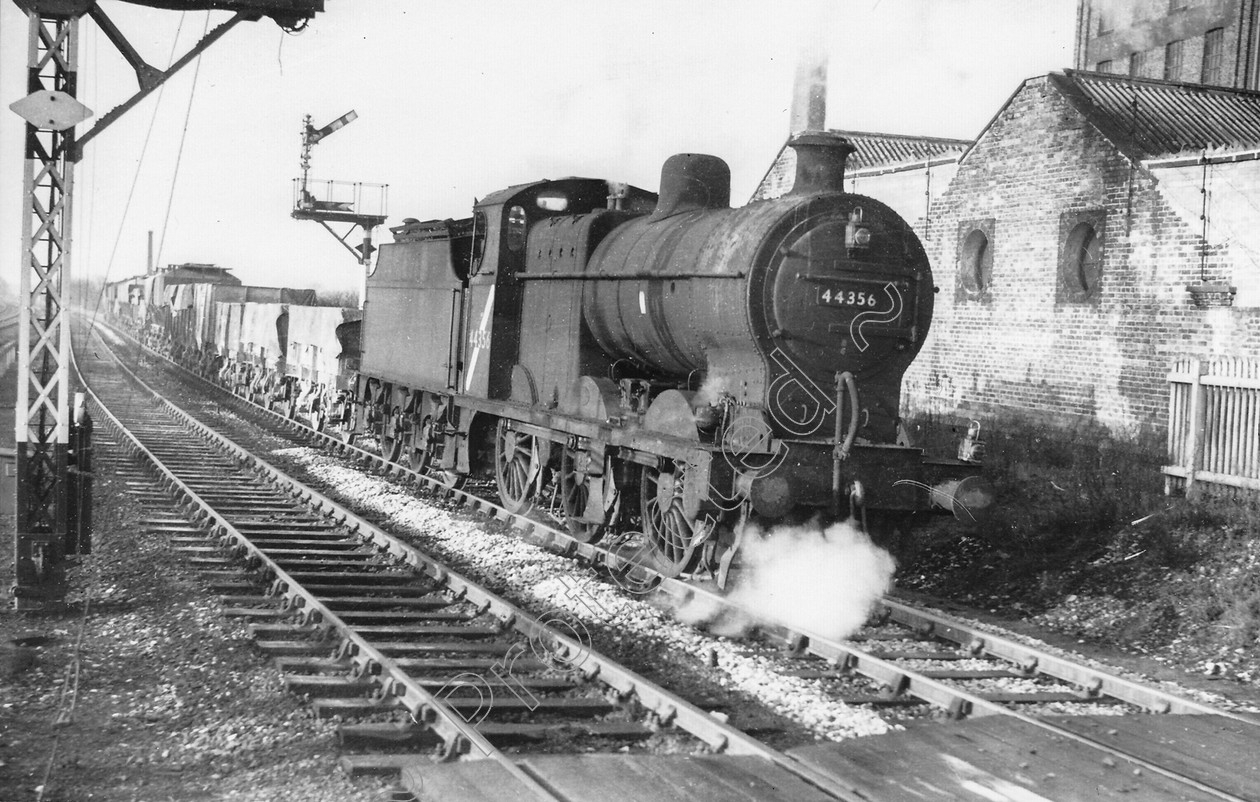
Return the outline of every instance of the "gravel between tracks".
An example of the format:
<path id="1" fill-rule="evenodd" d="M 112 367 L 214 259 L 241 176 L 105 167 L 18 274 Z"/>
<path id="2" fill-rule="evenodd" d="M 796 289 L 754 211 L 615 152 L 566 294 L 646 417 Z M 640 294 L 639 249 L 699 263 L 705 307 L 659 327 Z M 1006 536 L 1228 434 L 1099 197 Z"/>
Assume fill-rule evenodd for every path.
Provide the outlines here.
<path id="1" fill-rule="evenodd" d="M 768 649 L 707 635 L 671 619 L 670 612 L 634 598 L 605 582 L 594 570 L 516 539 L 483 532 L 484 523 L 458 518 L 416 499 L 411 491 L 394 482 L 346 467 L 343 461 L 311 448 L 283 448 L 272 451 L 272 458 L 318 482 L 380 516 L 381 522 L 418 537 L 417 545 L 483 580 L 525 607 L 554 606 L 576 614 L 589 627 L 599 649 L 652 675 L 653 661 L 644 659 L 643 646 L 648 643 L 664 649 L 666 670 L 657 679 L 685 694 L 690 681 L 701 687 L 716 681 L 798 724 L 818 738 L 838 739 L 880 733 L 897 728 L 870 711 L 834 701 L 825 681 L 786 677 L 778 672 L 793 668 Z M 1194 682 L 1192 675 L 1153 678 L 1138 667 L 1091 657 L 991 622 L 978 622 L 981 629 L 1133 681 L 1154 686 L 1222 709 L 1256 713 L 1257 707 L 1248 701 L 1236 701 Z M 1024 708 L 1025 713 L 1055 715 L 1123 714 L 1129 707 L 1111 704 L 1058 702 Z M 989 682 L 987 690 L 1016 693 L 1031 690 L 1021 678 Z M 598 639 L 604 631 L 638 633 L 628 645 L 616 634 L 612 643 Z"/>
<path id="2" fill-rule="evenodd" d="M 332 802 L 368 802 L 385 798 L 380 779 L 348 779 L 334 768 L 337 752 L 332 722 L 316 720 L 300 699 L 286 692 L 274 667 L 256 652 L 242 623 L 220 616 L 218 603 L 159 535 L 145 534 L 139 521 L 147 515 L 126 493 L 123 479 L 100 471 L 96 482 L 94 552 L 71 571 L 71 610 L 58 614 L 17 614 L 4 602 L 0 623 L 0 801 L 36 800 L 47 800 L 212 800 Z M 59 711 L 68 709 L 63 694 L 82 626 L 77 699 L 64 727 L 55 724 Z M 31 638 L 29 646 L 14 648 L 14 638 Z M 12 581 L 11 566 L 4 566 L 4 587 Z M 88 614 L 83 616 L 83 599 L 90 595 Z"/>
<path id="3" fill-rule="evenodd" d="M 272 457 L 361 505 L 390 529 L 417 537 L 417 545 L 485 581 L 525 607 L 537 610 L 558 607 L 578 616 L 589 628 L 599 648 L 687 695 L 689 686 L 701 697 L 707 684 L 716 682 L 800 725 L 817 738 L 838 739 L 880 733 L 896 728 L 870 711 L 836 702 L 826 680 L 806 680 L 780 674 L 794 667 L 770 650 L 705 634 L 671 619 L 669 611 L 632 597 L 608 583 L 594 570 L 519 540 L 485 532 L 480 522 L 459 519 L 416 499 L 410 491 L 393 482 L 346 468 L 339 459 L 309 448 L 287 448 L 274 450 Z M 1120 669 L 992 624 L 980 624 L 983 629 L 1128 678 L 1227 709 L 1253 709 L 1235 704 L 1222 696 L 1169 681 L 1155 682 L 1139 672 Z M 1026 713 L 1054 715 L 1118 715 L 1130 710 L 1125 705 L 1059 702 L 1027 707 Z M 1036 690 L 1026 679 L 1011 678 L 983 682 L 983 690 L 1016 693 Z M 646 644 L 660 650 L 665 662 L 661 666 L 643 653 Z"/>
<path id="4" fill-rule="evenodd" d="M 0 800 L 34 800 L 51 764 L 44 800 L 293 800 L 363 802 L 385 798 L 381 780 L 345 778 L 332 767 L 336 754 L 332 723 L 315 720 L 298 699 L 285 692 L 274 669 L 254 651 L 240 623 L 220 618 L 216 604 L 160 537 L 141 534 L 139 507 L 127 496 L 121 479 L 102 473 L 96 482 L 96 552 L 72 571 L 72 601 L 81 602 L 90 587 L 92 598 L 79 652 L 79 693 L 68 726 L 55 726 L 82 619 L 81 607 L 59 615 L 0 613 Z M 281 448 L 270 457 L 287 470 L 300 466 L 399 529 L 409 531 L 429 549 L 505 590 L 509 584 L 519 592 L 505 594 L 530 607 L 561 607 L 587 624 L 597 648 L 678 689 L 732 706 L 734 725 L 760 705 L 776 727 L 786 718 L 801 725 L 780 735 L 789 741 L 879 733 L 890 727 L 871 713 L 828 701 L 823 683 L 778 675 L 779 660 L 759 650 L 675 624 L 663 611 L 603 583 L 595 571 L 516 540 L 489 533 L 465 515 L 432 509 L 396 483 L 354 472 L 332 458 L 307 448 Z M 5 565 L 0 581 L 11 582 L 11 565 Z M 15 649 L 11 641 L 25 637 L 31 645 Z"/>
<path id="5" fill-rule="evenodd" d="M 271 453 L 289 466 L 296 465 L 342 501 L 352 502 L 390 532 L 412 538 L 416 545 L 537 614 L 556 608 L 580 620 L 590 633 L 595 648 L 630 665 L 685 696 L 709 693 L 711 683 L 738 693 L 795 722 L 816 737 L 836 739 L 887 732 L 891 726 L 872 712 L 835 701 L 817 681 L 783 676 L 775 668 L 788 668 L 767 650 L 706 634 L 671 619 L 667 612 L 604 582 L 595 570 L 513 538 L 485 531 L 484 524 L 431 506 L 397 484 L 347 468 L 336 459 L 309 448 L 285 448 Z"/>

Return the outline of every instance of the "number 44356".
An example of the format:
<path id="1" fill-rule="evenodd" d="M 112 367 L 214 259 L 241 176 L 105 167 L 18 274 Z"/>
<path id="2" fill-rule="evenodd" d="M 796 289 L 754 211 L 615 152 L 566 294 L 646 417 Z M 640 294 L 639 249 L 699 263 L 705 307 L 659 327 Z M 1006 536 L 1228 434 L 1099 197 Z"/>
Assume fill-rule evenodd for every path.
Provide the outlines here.
<path id="1" fill-rule="evenodd" d="M 877 304 L 877 295 L 873 293 L 851 291 L 846 291 L 842 289 L 826 289 L 821 295 L 819 299 L 822 304 L 837 305 L 868 306 L 873 307 Z"/>

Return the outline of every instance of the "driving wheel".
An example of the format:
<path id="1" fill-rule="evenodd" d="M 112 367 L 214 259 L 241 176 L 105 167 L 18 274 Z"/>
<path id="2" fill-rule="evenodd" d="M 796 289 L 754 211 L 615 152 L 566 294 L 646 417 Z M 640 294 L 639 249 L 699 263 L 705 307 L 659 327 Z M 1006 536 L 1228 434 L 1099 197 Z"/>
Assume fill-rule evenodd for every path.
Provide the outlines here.
<path id="1" fill-rule="evenodd" d="M 589 455 L 585 449 L 566 446 L 561 453 L 560 472 L 560 488 L 567 529 L 574 538 L 582 542 L 592 542 L 598 540 L 617 517 L 620 507 L 620 493 L 616 487 L 611 456 L 606 458 L 600 475 L 592 475 Z M 596 510 L 588 510 L 592 490 L 597 489 L 601 496 Z M 612 493 L 612 504 L 606 503 L 607 495 Z"/>
<path id="2" fill-rule="evenodd" d="M 687 479 L 685 463 L 667 460 L 664 470 L 649 465 L 643 468 L 640 486 L 640 503 L 644 535 L 656 568 L 664 575 L 675 576 L 688 568 L 695 556 L 696 518 L 686 510 L 684 495 Z"/>
<path id="3" fill-rule="evenodd" d="M 520 432 L 513 428 L 516 422 L 501 418 L 497 427 L 495 442 L 495 463 L 496 479 L 500 497 L 504 507 L 510 512 L 520 514 L 528 511 L 532 506 L 532 491 L 539 468 L 538 444 L 533 436 Z"/>

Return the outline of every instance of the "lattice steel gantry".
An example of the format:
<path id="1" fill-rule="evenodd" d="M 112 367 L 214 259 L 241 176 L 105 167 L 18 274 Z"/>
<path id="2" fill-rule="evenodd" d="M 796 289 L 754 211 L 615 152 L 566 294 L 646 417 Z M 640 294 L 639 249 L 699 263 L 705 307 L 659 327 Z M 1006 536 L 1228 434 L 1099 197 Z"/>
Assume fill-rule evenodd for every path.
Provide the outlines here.
<path id="1" fill-rule="evenodd" d="M 74 163 L 80 159 L 82 146 L 239 22 L 269 16 L 286 29 L 298 28 L 323 9 L 323 0 L 128 0 L 137 4 L 177 10 L 223 10 L 236 12 L 164 72 L 145 63 L 94 0 L 13 0 L 28 16 L 27 96 L 9 106 L 26 120 L 23 206 L 17 401 L 15 411 L 18 480 L 14 545 L 15 570 L 14 605 L 20 609 L 38 608 L 56 601 L 64 591 L 59 580 L 67 544 L 67 460 L 70 430 L 69 352 L 70 331 L 64 294 L 70 269 Z M 76 140 L 75 126 L 92 114 L 76 100 L 79 18 L 88 13 L 136 72 L 140 90 Z"/>
<path id="2" fill-rule="evenodd" d="M 26 117 L 23 234 L 20 295 L 24 302 L 20 311 L 16 419 L 18 487 L 14 603 L 20 609 L 39 606 L 60 592 L 59 569 L 63 556 L 66 519 L 66 494 L 63 490 L 69 437 L 69 326 L 64 314 L 64 277 L 69 263 L 73 162 L 68 156 L 74 141 L 73 116 L 60 117 L 61 109 L 76 106 L 78 17 L 51 17 L 33 10 L 29 12 L 28 49 L 28 99 L 34 107 Z M 39 114 L 39 99 L 44 99 L 47 113 Z"/>

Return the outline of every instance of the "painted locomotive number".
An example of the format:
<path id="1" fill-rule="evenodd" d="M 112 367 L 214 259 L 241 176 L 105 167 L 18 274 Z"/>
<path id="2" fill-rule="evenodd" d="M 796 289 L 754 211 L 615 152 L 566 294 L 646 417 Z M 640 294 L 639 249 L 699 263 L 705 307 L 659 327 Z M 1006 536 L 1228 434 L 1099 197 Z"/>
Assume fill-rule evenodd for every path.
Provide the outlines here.
<path id="1" fill-rule="evenodd" d="M 490 333 L 483 329 L 471 331 L 469 339 L 470 345 L 474 348 L 490 348 Z"/>
<path id="2" fill-rule="evenodd" d="M 878 295 L 873 292 L 846 290 L 842 288 L 829 288 L 820 291 L 817 300 L 818 305 L 872 307 L 878 303 Z"/>

